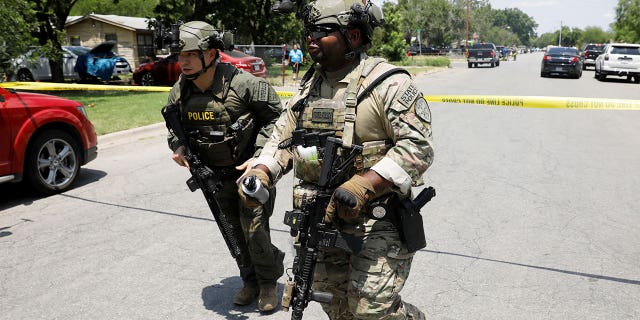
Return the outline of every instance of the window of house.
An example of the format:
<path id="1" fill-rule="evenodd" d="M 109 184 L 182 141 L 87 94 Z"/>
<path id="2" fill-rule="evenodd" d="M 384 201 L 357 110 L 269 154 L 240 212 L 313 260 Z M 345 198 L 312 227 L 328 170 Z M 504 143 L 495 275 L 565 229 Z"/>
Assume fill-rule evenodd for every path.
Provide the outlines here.
<path id="1" fill-rule="evenodd" d="M 113 33 L 109 33 L 105 34 L 105 41 L 112 41 L 116 43 L 117 43 L 117 34 Z M 118 47 L 119 46 L 115 45 L 112 50 L 114 53 L 118 54 Z"/>
<path id="2" fill-rule="evenodd" d="M 70 35 L 70 45 L 73 46 L 80 46 L 81 44 L 80 40 L 80 36 L 76 35 L 72 35 L 71 37 Z"/>
<path id="3" fill-rule="evenodd" d="M 146 61 L 155 57 L 153 38 L 153 34 L 137 34 L 138 59 L 140 62 Z"/>

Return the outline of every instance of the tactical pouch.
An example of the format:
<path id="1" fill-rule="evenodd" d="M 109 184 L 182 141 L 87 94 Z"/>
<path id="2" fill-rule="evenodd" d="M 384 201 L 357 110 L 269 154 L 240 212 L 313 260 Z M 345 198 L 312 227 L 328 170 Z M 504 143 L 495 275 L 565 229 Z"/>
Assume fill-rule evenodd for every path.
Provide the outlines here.
<path id="1" fill-rule="evenodd" d="M 196 139 L 196 144 L 204 163 L 221 167 L 235 165 L 235 154 L 230 146 L 235 142 L 233 137 L 228 136 L 223 138 L 223 140 L 219 142 L 210 142 L 200 139 Z"/>
<path id="2" fill-rule="evenodd" d="M 311 155 L 311 151 L 307 148 L 299 149 L 294 147 L 293 152 L 294 176 L 297 178 L 305 182 L 310 183 L 318 183 L 322 164 L 321 160 L 318 159 L 317 150 L 315 157 Z M 311 148 L 317 148 L 315 147 L 308 147 Z"/>

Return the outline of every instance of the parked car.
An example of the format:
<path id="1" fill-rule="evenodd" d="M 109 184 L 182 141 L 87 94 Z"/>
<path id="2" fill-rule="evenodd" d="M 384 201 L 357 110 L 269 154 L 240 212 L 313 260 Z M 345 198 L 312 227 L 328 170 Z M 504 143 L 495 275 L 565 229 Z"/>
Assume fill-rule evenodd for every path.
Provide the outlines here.
<path id="1" fill-rule="evenodd" d="M 596 58 L 595 67 L 595 76 L 598 80 L 603 81 L 609 76 L 627 77 L 628 82 L 633 80 L 636 83 L 640 83 L 640 44 L 618 43 L 611 43 L 606 45 L 602 53 Z"/>
<path id="2" fill-rule="evenodd" d="M 165 57 L 161 57 L 153 61 L 147 63 L 143 63 L 133 72 L 133 80 L 135 85 L 151 86 L 158 85 L 171 86 L 178 80 L 181 73 L 181 69 L 177 61 L 177 54 L 172 54 Z"/>
<path id="3" fill-rule="evenodd" d="M 77 46 L 62 46 L 63 53 L 62 57 L 64 78 L 79 81 L 90 81 L 99 78 L 107 80 L 131 73 L 131 69 L 130 65 L 126 59 L 117 55 L 111 51 L 114 44 L 113 42 L 105 42 L 92 49 L 87 47 Z M 12 67 L 15 71 L 17 81 L 51 81 L 52 77 L 48 59 L 41 52 L 40 47 L 29 50 L 26 54 L 12 60 Z"/>
<path id="4" fill-rule="evenodd" d="M 546 77 L 553 74 L 562 75 L 567 75 L 577 79 L 581 77 L 582 73 L 582 60 L 579 52 L 576 48 L 570 47 L 549 47 L 542 60 L 540 73 L 541 77 Z"/>
<path id="5" fill-rule="evenodd" d="M 292 49 L 288 48 L 287 50 L 283 50 L 282 48 L 272 48 L 265 50 L 263 57 L 269 57 L 276 63 L 282 63 L 283 58 L 283 56 L 285 60 L 289 60 L 289 51 Z"/>
<path id="6" fill-rule="evenodd" d="M 439 50 L 436 48 L 432 47 L 428 47 L 425 45 L 413 45 L 409 47 L 408 53 L 412 56 L 422 54 L 426 54 L 424 55 L 431 54 L 429 55 L 439 54 Z"/>
<path id="7" fill-rule="evenodd" d="M 158 85 L 165 85 L 172 86 L 180 77 L 181 69 L 178 63 L 177 54 L 173 54 L 166 57 L 147 63 L 142 64 L 134 71 L 133 76 L 134 84 L 147 86 Z M 220 51 L 220 61 L 224 63 L 230 63 L 238 68 L 255 76 L 265 78 L 267 77 L 267 71 L 263 59 L 249 55 L 237 50 L 231 50 L 229 51 Z"/>
<path id="8" fill-rule="evenodd" d="M 605 46 L 604 44 L 594 44 L 590 43 L 592 44 L 587 44 L 582 51 L 581 56 L 583 60 L 583 70 L 587 70 L 587 66 L 595 66 L 595 61 L 597 57 L 601 54 Z"/>
<path id="9" fill-rule="evenodd" d="M 38 192 L 44 194 L 53 194 L 67 190 L 77 178 L 81 166 L 97 158 L 97 138 L 94 127 L 87 117 L 84 107 L 78 102 L 49 95 L 11 91 L 0 88 L 0 183 L 26 181 Z"/>

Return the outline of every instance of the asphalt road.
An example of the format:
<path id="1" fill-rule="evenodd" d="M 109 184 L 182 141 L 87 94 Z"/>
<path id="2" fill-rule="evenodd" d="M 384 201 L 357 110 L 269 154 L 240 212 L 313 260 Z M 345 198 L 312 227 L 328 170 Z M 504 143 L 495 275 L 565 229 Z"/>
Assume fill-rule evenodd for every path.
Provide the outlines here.
<path id="1" fill-rule="evenodd" d="M 425 181 L 437 189 L 437 197 L 423 209 L 428 246 L 416 254 L 409 280 L 401 296 L 418 306 L 434 319 L 640 319 L 640 203 L 640 139 L 638 135 L 639 111 L 522 109 L 456 104 L 431 103 L 436 152 L 435 162 L 425 175 Z M 75 188 L 61 195 L 35 199 L 25 188 L 0 184 L 0 319 L 288 319 L 291 315 L 280 311 L 269 315 L 258 314 L 255 305 L 240 308 L 231 304 L 231 295 L 243 285 L 200 193 L 190 193 L 184 183 L 189 173 L 171 161 L 161 124 L 99 137 L 99 157 L 85 167 Z M 640 85 L 617 80 L 598 82 L 588 70 L 580 80 L 538 77 L 541 54 L 525 54 L 496 68 L 467 68 L 465 63 L 456 63 L 450 70 L 418 76 L 416 82 L 427 95 L 448 94 L 536 95 L 640 99 Z M 274 243 L 287 252 L 286 263 L 290 265 L 293 258 L 288 230 L 282 223 L 283 211 L 291 207 L 291 176 L 285 176 L 278 187 L 277 211 L 271 221 Z M 312 303 L 305 313 L 305 319 L 326 319 L 318 304 Z"/>

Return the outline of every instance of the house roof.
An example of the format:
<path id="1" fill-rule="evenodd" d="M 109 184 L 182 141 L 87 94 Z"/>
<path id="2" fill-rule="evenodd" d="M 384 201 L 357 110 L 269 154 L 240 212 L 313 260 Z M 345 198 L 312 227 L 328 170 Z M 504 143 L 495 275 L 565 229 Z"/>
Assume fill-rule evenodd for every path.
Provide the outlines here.
<path id="1" fill-rule="evenodd" d="M 69 16 L 66 21 L 65 28 L 69 26 L 80 22 L 89 19 L 96 20 L 101 22 L 110 24 L 126 29 L 134 31 L 138 30 L 142 30 L 149 31 L 148 24 L 149 18 L 133 17 L 113 15 L 109 15 L 93 14 L 82 16 Z"/>

